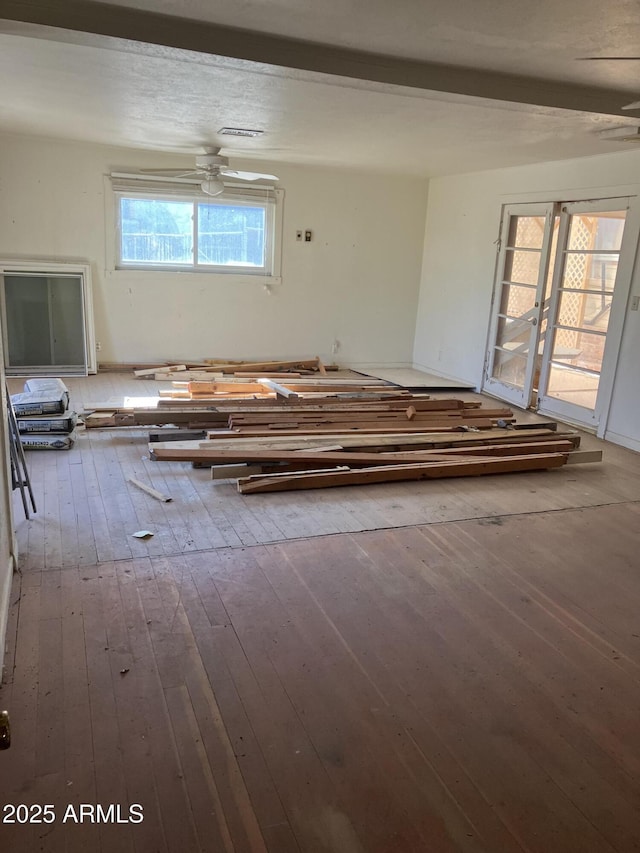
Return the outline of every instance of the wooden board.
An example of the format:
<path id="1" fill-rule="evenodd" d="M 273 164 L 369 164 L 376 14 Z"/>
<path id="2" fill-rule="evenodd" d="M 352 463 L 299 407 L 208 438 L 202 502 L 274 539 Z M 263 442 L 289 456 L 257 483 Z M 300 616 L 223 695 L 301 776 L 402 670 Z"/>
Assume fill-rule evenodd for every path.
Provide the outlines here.
<path id="1" fill-rule="evenodd" d="M 275 361 L 253 362 L 242 361 L 229 363 L 225 362 L 216 363 L 207 361 L 213 367 L 221 370 L 226 373 L 231 373 L 240 367 L 245 371 L 252 370 L 279 370 L 294 369 L 298 367 L 314 369 L 319 369 L 319 358 L 304 359 L 293 361 Z"/>
<path id="2" fill-rule="evenodd" d="M 603 458 L 603 450 L 585 450 L 581 451 L 577 450 L 571 452 L 568 457 L 567 464 L 582 464 L 587 463 L 602 462 Z"/>
<path id="3" fill-rule="evenodd" d="M 313 445 L 338 444 L 346 448 L 393 448 L 399 446 L 404 448 L 468 446 L 485 444 L 494 441 L 502 443 L 518 443 L 536 441 L 541 438 L 548 439 L 558 438 L 571 441 L 576 447 L 580 445 L 580 435 L 574 432 L 554 431 L 545 428 L 520 432 L 510 430 L 498 429 L 484 430 L 481 434 L 471 433 L 418 433 L 414 434 L 392 433 L 374 435 L 337 432 L 320 436 L 306 436 L 302 434 L 291 436 L 285 436 L 274 434 L 264 438 L 234 436 L 227 433 L 209 432 L 208 442 L 217 441 L 221 435 L 229 448 L 243 446 L 263 447 L 270 446 L 274 447 L 286 445 L 291 449 L 302 449 Z"/>
<path id="4" fill-rule="evenodd" d="M 173 500 L 170 496 L 163 493 L 134 478 L 129 478 L 128 482 L 161 502 L 170 502 Z"/>
<path id="5" fill-rule="evenodd" d="M 177 441 L 201 441 L 206 439 L 206 431 L 199 430 L 172 429 L 168 428 L 149 433 L 148 439 L 150 443 Z"/>
<path id="6" fill-rule="evenodd" d="M 501 459 L 424 463 L 411 465 L 385 466 L 346 471 L 305 473 L 282 476 L 265 476 L 259 475 L 238 480 L 239 493 L 246 494 L 303 489 L 313 489 L 329 487 L 430 479 L 439 479 L 451 477 L 477 476 L 549 469 L 562 466 L 566 461 L 566 455 L 552 453 Z"/>
<path id="7" fill-rule="evenodd" d="M 217 437 L 221 439 L 227 436 L 241 435 L 261 437 L 271 435 L 275 430 L 280 434 L 294 435 L 301 433 L 308 435 L 315 435 L 332 434 L 336 428 L 336 424 L 319 425 L 301 428 L 280 424 L 265 428 L 255 427 L 238 427 L 225 433 L 220 433 Z M 391 428 L 397 433 L 450 432 L 462 429 L 466 426 L 463 422 L 450 418 L 449 422 L 441 421 L 417 424 L 408 421 L 394 423 Z M 382 426 L 375 422 L 355 422 L 351 423 L 343 423 L 339 425 L 343 430 L 347 430 L 351 433 L 376 434 L 383 435 L 389 433 L 389 427 Z M 474 428 L 478 430 L 490 429 L 495 425 L 491 419 L 478 419 L 474 423 Z"/>
<path id="8" fill-rule="evenodd" d="M 139 378 L 146 377 L 152 377 L 158 374 L 162 374 L 185 371 L 187 366 L 183 364 L 175 364 L 173 365 L 162 366 L 146 369 L 134 370 L 134 375 Z"/>
<path id="9" fill-rule="evenodd" d="M 298 394 L 293 390 L 280 383 L 276 383 L 273 379 L 264 378 L 258 380 L 258 383 L 270 391 L 275 392 L 277 398 L 281 398 L 287 400 L 293 400 L 298 399 Z"/>
<path id="10" fill-rule="evenodd" d="M 416 463 L 420 458 L 431 462 L 436 455 L 439 459 L 446 459 L 456 455 L 505 456 L 528 455 L 547 452 L 570 452 L 573 448 L 571 442 L 541 442 L 534 444 L 487 446 L 476 448 L 449 449 L 441 452 L 430 450 L 414 451 L 407 453 L 388 453 L 309 450 L 228 450 L 215 447 L 186 449 L 182 448 L 150 446 L 150 452 L 157 461 L 197 461 L 206 460 L 221 464 L 257 462 L 262 463 L 287 462 L 308 462 L 325 467 L 336 465 L 364 466 L 371 465 Z"/>

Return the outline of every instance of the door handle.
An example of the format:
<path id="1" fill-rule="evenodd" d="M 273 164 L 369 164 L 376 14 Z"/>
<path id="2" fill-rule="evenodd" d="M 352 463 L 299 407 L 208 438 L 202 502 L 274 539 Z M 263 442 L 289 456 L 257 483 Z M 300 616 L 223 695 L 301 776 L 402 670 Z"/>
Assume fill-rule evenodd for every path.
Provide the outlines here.
<path id="1" fill-rule="evenodd" d="M 537 326 L 538 322 L 538 318 L 535 318 L 535 317 L 530 320 L 532 321 L 530 321 L 533 326 Z"/>

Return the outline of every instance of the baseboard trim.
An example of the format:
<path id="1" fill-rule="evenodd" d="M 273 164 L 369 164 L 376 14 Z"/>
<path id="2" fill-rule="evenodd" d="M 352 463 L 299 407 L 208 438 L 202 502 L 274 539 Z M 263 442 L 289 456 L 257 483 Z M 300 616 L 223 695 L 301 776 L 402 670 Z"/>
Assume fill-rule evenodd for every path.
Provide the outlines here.
<path id="1" fill-rule="evenodd" d="M 606 431 L 604 436 L 605 440 L 640 453 L 640 441 L 611 431 Z"/>
<path id="2" fill-rule="evenodd" d="M 339 362 L 341 368 L 352 369 L 356 371 L 360 371 L 368 369 L 408 369 L 412 367 L 411 362 L 366 362 L 343 361 Z"/>
<path id="3" fill-rule="evenodd" d="M 414 369 L 423 371 L 445 379 L 465 385 L 473 386 L 477 392 L 480 390 L 479 385 L 472 380 L 464 379 L 460 377 L 452 375 L 435 368 L 424 365 L 418 362 L 414 362 L 410 366 Z"/>
<path id="4" fill-rule="evenodd" d="M 9 606 L 13 577 L 15 569 L 15 561 L 13 555 L 10 554 L 6 572 L 0 580 L 0 685 L 3 681 L 4 675 L 4 662 L 6 642 L 6 633 L 8 625 Z"/>

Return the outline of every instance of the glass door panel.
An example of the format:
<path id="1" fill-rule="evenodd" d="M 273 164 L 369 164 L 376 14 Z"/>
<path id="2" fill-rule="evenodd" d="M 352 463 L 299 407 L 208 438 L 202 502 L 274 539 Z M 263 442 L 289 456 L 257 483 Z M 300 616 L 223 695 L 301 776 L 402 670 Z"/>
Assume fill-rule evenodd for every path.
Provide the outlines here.
<path id="1" fill-rule="evenodd" d="M 607 340 L 618 275 L 627 208 L 607 209 L 608 202 L 567 205 L 563 210 L 560 244 L 556 261 L 557 273 L 552 287 L 551 339 L 545 343 L 539 405 L 547 412 L 586 425 L 598 425 L 600 413 L 599 398 L 601 380 L 607 347 Z"/>
<path id="2" fill-rule="evenodd" d="M 524 407 L 528 406 L 537 363 L 538 325 L 542 317 L 544 287 L 547 276 L 552 205 L 515 205 L 505 208 L 492 321 L 490 334 L 484 390 L 511 403 Z"/>

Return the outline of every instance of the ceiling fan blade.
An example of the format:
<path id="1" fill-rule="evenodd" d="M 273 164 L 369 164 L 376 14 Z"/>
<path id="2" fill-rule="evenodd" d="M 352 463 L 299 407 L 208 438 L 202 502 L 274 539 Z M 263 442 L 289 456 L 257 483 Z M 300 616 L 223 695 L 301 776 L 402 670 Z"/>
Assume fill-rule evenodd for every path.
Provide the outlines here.
<path id="1" fill-rule="evenodd" d="M 640 109 L 640 99 L 639 101 L 635 101 L 626 105 L 622 106 L 622 108 L 620 109 L 627 110 L 635 110 Z"/>
<path id="2" fill-rule="evenodd" d="M 228 169 L 221 169 L 219 174 L 226 176 L 226 177 L 237 178 L 241 180 L 254 181 L 263 179 L 276 181 L 279 180 L 277 176 L 266 174 L 244 171 L 240 171 Z"/>
<path id="3" fill-rule="evenodd" d="M 590 56 L 586 57 L 577 57 L 581 61 L 640 61 L 640 56 L 602 56 L 598 57 L 594 56 Z"/>
<path id="4" fill-rule="evenodd" d="M 141 173 L 161 176 L 164 175 L 175 177 L 184 177 L 194 175 L 202 174 L 202 170 L 189 170 L 173 168 L 174 169 L 164 168 L 158 169 L 139 169 Z"/>

